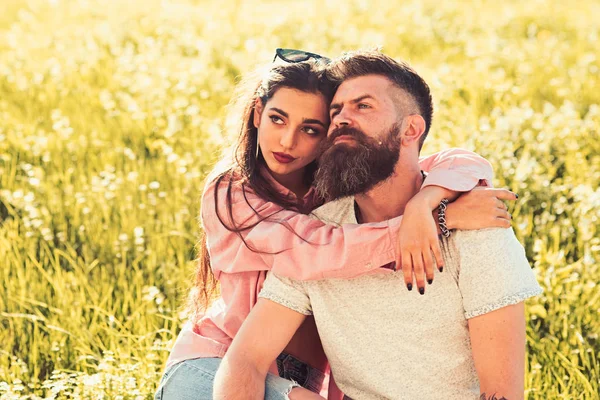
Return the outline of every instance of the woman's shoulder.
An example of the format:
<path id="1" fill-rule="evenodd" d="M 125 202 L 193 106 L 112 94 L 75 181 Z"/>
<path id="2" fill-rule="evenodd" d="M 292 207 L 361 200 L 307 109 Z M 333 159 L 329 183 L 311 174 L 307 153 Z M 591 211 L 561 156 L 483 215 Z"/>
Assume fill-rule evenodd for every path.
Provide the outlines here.
<path id="1" fill-rule="evenodd" d="M 243 193 L 253 193 L 249 186 L 245 184 L 245 180 L 241 173 L 231 170 L 218 174 L 210 174 L 207 178 L 204 187 L 202 197 L 204 201 L 208 199 L 209 195 L 214 196 L 217 191 L 219 196 L 221 195 L 225 195 L 229 193 L 234 197 L 241 197 Z"/>

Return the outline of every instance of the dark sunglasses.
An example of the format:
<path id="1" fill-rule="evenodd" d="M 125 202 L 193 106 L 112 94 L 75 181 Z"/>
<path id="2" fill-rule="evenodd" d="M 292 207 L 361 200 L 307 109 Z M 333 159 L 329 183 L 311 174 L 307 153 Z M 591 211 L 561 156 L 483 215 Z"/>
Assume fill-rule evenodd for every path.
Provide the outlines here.
<path id="1" fill-rule="evenodd" d="M 323 62 L 327 64 L 331 62 L 331 59 L 322 56 L 314 53 L 307 52 L 302 50 L 288 49 L 277 48 L 276 53 L 274 57 L 273 62 L 279 57 L 284 61 L 290 63 L 297 63 L 306 61 L 312 58 L 318 61 Z"/>

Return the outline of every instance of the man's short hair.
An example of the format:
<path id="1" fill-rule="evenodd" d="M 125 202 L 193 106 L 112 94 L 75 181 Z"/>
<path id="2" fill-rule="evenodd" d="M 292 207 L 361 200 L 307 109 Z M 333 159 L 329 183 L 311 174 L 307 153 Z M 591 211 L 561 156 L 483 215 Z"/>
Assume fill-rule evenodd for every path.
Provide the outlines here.
<path id="1" fill-rule="evenodd" d="M 335 60 L 328 66 L 327 73 L 328 78 L 338 87 L 344 80 L 372 74 L 385 76 L 397 86 L 407 92 L 413 99 L 418 109 L 419 114 L 422 116 L 426 123 L 425 130 L 420 140 L 420 149 L 427 136 L 432 122 L 433 112 L 432 98 L 429 87 L 419 74 L 407 64 L 403 62 L 399 62 L 377 50 L 360 50 L 347 53 Z"/>

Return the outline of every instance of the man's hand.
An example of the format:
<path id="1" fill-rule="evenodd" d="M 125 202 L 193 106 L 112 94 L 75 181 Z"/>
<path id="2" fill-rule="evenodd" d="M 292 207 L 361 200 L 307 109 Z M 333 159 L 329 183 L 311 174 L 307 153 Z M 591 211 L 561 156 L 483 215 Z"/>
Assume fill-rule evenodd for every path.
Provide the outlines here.
<path id="1" fill-rule="evenodd" d="M 503 200 L 515 200 L 519 197 L 509 190 L 483 187 L 476 187 L 471 191 L 463 194 L 456 200 L 448 205 L 446 212 L 446 224 L 448 229 L 472 230 L 497 227 L 502 228 L 510 228 L 512 218 L 507 209 L 507 207 Z"/>

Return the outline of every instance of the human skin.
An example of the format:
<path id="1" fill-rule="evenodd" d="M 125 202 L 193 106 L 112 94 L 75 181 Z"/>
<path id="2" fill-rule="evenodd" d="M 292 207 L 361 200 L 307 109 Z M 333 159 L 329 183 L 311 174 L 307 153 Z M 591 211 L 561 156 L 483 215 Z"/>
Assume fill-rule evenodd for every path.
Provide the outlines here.
<path id="1" fill-rule="evenodd" d="M 329 125 L 328 104 L 322 94 L 308 93 L 298 90 L 284 87 L 277 90 L 265 105 L 257 100 L 254 117 L 255 125 L 258 131 L 260 149 L 263 157 L 272 176 L 281 184 L 295 193 L 298 198 L 302 198 L 309 188 L 304 178 L 305 167 L 316 159 L 319 144 L 326 136 Z M 281 162 L 276 158 L 275 153 L 287 155 L 294 158 L 292 162 Z"/>

